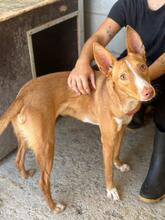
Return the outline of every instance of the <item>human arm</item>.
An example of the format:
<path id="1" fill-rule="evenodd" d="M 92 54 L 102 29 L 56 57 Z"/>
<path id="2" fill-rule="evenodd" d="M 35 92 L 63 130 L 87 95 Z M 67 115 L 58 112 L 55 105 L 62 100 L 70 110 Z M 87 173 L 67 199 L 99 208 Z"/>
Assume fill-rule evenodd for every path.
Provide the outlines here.
<path id="1" fill-rule="evenodd" d="M 150 77 L 151 81 L 156 79 L 165 73 L 165 53 L 164 53 L 156 60 L 155 61 L 155 62 L 149 66 Z"/>
<path id="2" fill-rule="evenodd" d="M 93 88 L 95 88 L 96 87 L 95 82 L 95 78 L 94 73 L 90 65 L 92 60 L 93 60 L 93 42 L 97 42 L 104 46 L 108 44 L 120 29 L 121 28 L 119 24 L 110 18 L 106 18 L 99 28 L 98 29 L 87 41 L 84 45 L 83 47 L 80 55 L 73 70 L 71 72 L 68 78 L 68 84 L 70 88 L 74 90 L 77 94 L 89 94 L 90 92 L 89 82 L 90 80 Z"/>

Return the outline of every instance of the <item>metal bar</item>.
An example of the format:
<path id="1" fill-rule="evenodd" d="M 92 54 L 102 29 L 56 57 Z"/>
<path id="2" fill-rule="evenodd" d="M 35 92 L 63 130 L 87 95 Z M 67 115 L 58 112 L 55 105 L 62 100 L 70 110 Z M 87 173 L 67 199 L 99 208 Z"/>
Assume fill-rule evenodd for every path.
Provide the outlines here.
<path id="1" fill-rule="evenodd" d="M 71 13 L 59 18 L 52 20 L 51 21 L 44 24 L 40 26 L 34 28 L 28 31 L 27 32 L 28 35 L 31 35 L 46 29 L 50 27 L 65 21 L 71 18 L 78 16 L 78 11 L 74 11 L 76 12 Z"/>
<path id="2" fill-rule="evenodd" d="M 32 73 L 32 77 L 35 78 L 36 76 L 35 60 L 34 58 L 33 47 L 31 35 L 30 33 L 30 36 L 27 32 L 27 38 L 29 51 L 30 61 L 31 69 Z"/>
<path id="3" fill-rule="evenodd" d="M 78 0 L 78 15 L 77 20 L 78 34 L 77 32 L 78 36 L 78 53 L 80 54 L 82 46 L 83 46 L 84 42 L 84 0 Z"/>

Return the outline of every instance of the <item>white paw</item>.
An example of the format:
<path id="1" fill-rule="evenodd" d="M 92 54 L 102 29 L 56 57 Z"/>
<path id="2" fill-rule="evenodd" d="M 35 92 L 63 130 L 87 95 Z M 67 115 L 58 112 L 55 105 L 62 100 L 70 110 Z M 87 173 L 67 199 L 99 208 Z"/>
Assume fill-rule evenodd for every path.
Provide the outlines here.
<path id="1" fill-rule="evenodd" d="M 115 166 L 117 169 L 118 169 L 122 172 L 126 172 L 130 171 L 130 166 L 128 164 L 124 164 L 120 166 L 119 167 L 116 163 Z"/>
<path id="2" fill-rule="evenodd" d="M 57 203 L 55 209 L 54 210 L 55 214 L 61 213 L 63 211 L 65 211 L 63 210 L 67 207 L 66 206 L 60 203 Z"/>
<path id="3" fill-rule="evenodd" d="M 120 168 L 121 173 L 122 172 L 126 172 L 130 171 L 130 166 L 127 164 L 123 164 Z"/>
<path id="4" fill-rule="evenodd" d="M 111 190 L 107 189 L 107 197 L 112 200 L 116 201 L 120 200 L 120 198 L 118 192 L 116 188 L 112 188 Z"/>

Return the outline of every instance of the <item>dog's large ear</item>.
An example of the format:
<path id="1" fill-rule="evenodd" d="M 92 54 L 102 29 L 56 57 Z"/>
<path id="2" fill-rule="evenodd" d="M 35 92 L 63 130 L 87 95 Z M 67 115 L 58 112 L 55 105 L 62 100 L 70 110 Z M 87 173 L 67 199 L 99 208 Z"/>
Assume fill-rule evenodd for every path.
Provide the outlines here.
<path id="1" fill-rule="evenodd" d="M 101 72 L 107 76 L 107 77 L 111 75 L 112 69 L 116 60 L 110 52 L 98 43 L 94 43 L 93 45 L 93 49 L 94 57 L 95 61 Z"/>
<path id="2" fill-rule="evenodd" d="M 132 28 L 128 25 L 127 24 L 126 31 L 126 44 L 128 53 L 135 53 L 139 54 L 145 58 L 145 48 L 142 40 L 138 33 Z"/>

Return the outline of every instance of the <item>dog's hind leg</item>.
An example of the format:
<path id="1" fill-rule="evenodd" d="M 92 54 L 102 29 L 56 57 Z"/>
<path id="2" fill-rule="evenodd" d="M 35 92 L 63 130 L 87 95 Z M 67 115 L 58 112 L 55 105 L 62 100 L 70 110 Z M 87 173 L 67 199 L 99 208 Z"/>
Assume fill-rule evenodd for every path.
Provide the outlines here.
<path id="1" fill-rule="evenodd" d="M 15 117 L 12 121 L 12 125 L 16 136 L 17 138 L 18 144 L 18 148 L 16 158 L 16 166 L 21 176 L 24 178 L 32 177 L 34 173 L 34 170 L 26 170 L 24 165 L 26 150 L 27 148 L 25 139 L 20 132 L 18 126 L 16 118 Z"/>
<path id="2" fill-rule="evenodd" d="M 19 172 L 22 177 L 25 178 L 32 177 L 34 174 L 34 170 L 26 170 L 24 164 L 25 157 L 26 151 L 26 144 L 24 138 L 20 136 L 17 136 L 18 144 L 18 149 L 16 159 L 16 165 Z"/>
<path id="3" fill-rule="evenodd" d="M 54 110 L 50 106 L 49 113 L 47 107 L 41 109 L 35 108 L 29 105 L 24 111 L 20 117 L 21 118 L 26 119 L 22 122 L 20 124 L 18 119 L 18 131 L 20 131 L 20 135 L 22 134 L 30 148 L 33 150 L 37 163 L 38 163 L 41 174 L 39 182 L 40 187 L 43 193 L 47 203 L 50 209 L 52 209 L 56 214 L 64 210 L 65 206 L 57 203 L 52 199 L 50 185 L 50 176 L 53 164 L 54 152 L 54 129 L 55 121 Z M 25 152 L 25 142 L 20 142 L 20 151 L 18 151 L 18 160 L 23 161 Z M 24 164 L 21 161 L 20 164 Z"/>
<path id="4" fill-rule="evenodd" d="M 40 187 L 43 193 L 47 203 L 50 209 L 54 211 L 55 213 L 59 213 L 63 211 L 65 207 L 63 204 L 57 203 L 52 199 L 50 185 L 50 176 L 53 164 L 54 150 L 54 141 L 50 141 L 52 142 L 43 142 L 41 146 L 36 147 L 35 150 L 36 159 L 38 163 L 40 170 L 41 174 L 39 182 Z"/>

